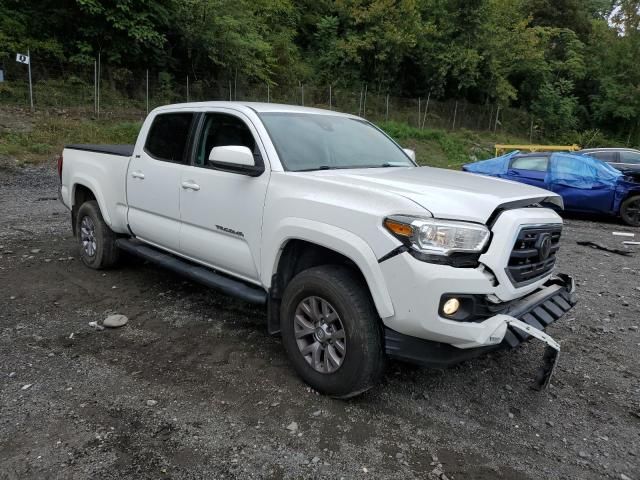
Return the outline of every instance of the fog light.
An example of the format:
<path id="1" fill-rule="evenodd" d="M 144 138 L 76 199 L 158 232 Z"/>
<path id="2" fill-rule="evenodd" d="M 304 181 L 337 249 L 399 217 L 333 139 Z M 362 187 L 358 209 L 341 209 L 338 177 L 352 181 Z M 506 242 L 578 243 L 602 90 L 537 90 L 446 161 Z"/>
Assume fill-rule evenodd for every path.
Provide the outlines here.
<path id="1" fill-rule="evenodd" d="M 456 298 L 451 298 L 445 302 L 443 306 L 443 311 L 445 314 L 450 316 L 455 314 L 458 310 L 460 307 L 460 303 L 458 299 Z"/>

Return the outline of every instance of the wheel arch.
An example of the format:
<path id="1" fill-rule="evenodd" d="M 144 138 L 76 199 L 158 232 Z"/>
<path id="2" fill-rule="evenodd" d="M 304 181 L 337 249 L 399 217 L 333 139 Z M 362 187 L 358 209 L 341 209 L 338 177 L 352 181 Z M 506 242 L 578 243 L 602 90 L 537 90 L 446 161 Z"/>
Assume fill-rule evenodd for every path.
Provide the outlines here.
<path id="1" fill-rule="evenodd" d="M 291 223 L 280 231 L 280 238 L 274 244 L 274 252 L 263 259 L 263 284 L 269 286 L 269 331 L 273 334 L 279 330 L 280 299 L 288 283 L 297 273 L 314 266 L 332 264 L 342 264 L 354 268 L 366 284 L 380 318 L 391 317 L 394 313 L 393 305 L 383 275 L 373 251 L 365 241 L 353 233 L 335 226 L 319 223 L 303 219 L 293 219 Z"/>
<path id="2" fill-rule="evenodd" d="M 102 217 L 107 225 L 111 226 L 111 219 L 105 205 L 104 200 L 100 194 L 100 191 L 94 183 L 88 178 L 78 178 L 80 179 L 75 179 L 71 186 L 71 220 L 74 236 L 76 232 L 75 227 L 78 210 L 83 203 L 94 200 L 98 203 Z"/>

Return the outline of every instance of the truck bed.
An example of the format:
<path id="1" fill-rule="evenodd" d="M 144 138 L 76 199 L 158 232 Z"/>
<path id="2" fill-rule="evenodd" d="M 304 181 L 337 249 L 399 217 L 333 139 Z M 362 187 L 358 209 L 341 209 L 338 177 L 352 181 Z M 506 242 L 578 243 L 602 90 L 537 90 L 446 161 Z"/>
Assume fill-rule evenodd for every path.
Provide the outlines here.
<path id="1" fill-rule="evenodd" d="M 64 146 L 66 149 L 70 149 L 94 152 L 99 153 L 130 157 L 133 155 L 134 148 L 134 144 L 72 144 Z"/>

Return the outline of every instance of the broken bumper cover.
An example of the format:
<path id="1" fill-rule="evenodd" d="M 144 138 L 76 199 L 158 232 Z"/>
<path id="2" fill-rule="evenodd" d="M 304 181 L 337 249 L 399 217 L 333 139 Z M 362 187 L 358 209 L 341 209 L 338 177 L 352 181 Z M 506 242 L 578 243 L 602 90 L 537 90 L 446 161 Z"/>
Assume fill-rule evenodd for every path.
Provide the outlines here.
<path id="1" fill-rule="evenodd" d="M 542 331 L 570 310 L 576 304 L 575 293 L 575 285 L 573 279 L 567 275 L 561 274 L 552 278 L 539 290 L 519 300 L 510 303 L 498 314 L 504 316 L 507 327 L 502 342 L 497 344 L 473 348 L 458 348 L 449 344 L 426 340 L 402 334 L 389 328 L 385 328 L 385 349 L 388 356 L 396 359 L 434 368 L 445 368 L 495 350 L 515 348 L 523 342 L 530 339 L 532 335 L 511 320 L 518 320 L 538 331 Z"/>

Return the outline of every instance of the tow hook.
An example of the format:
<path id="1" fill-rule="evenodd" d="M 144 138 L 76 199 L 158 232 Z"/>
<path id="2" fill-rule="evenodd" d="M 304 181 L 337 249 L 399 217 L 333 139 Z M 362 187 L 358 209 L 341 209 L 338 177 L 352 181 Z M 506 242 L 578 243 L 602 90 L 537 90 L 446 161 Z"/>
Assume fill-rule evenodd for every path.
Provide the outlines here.
<path id="1" fill-rule="evenodd" d="M 510 326 L 520 330 L 545 343 L 546 345 L 543 356 L 543 362 L 537 373 L 534 381 L 533 388 L 539 391 L 546 389 L 549 385 L 552 376 L 554 372 L 559 359 L 560 351 L 560 345 L 550 336 L 544 332 L 518 319 L 512 317 L 505 322 Z"/>

